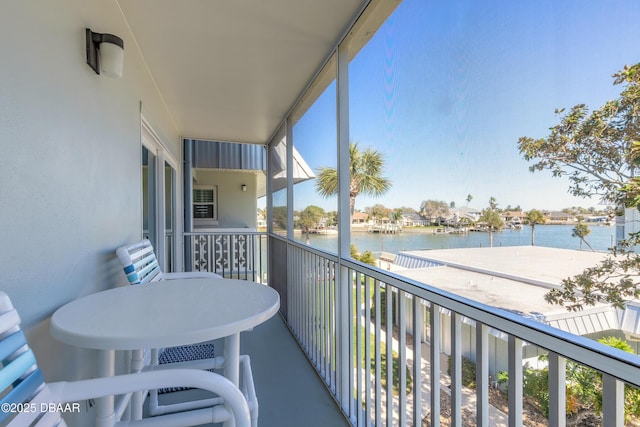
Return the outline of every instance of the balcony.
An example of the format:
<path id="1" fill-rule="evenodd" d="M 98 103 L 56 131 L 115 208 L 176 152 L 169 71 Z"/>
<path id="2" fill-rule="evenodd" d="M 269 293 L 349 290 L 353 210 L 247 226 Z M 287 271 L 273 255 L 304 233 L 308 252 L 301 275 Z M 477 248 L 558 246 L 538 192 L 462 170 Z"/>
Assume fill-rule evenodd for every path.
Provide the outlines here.
<path id="1" fill-rule="evenodd" d="M 287 270 L 258 275 L 281 293 L 281 315 L 243 336 L 243 352 L 251 354 L 261 408 L 261 426 L 290 425 L 291 417 L 301 416 L 300 425 L 311 425 L 308 420 L 322 420 L 321 425 L 351 424 L 355 426 L 388 425 L 440 425 L 440 414 L 453 425 L 463 425 L 462 414 L 483 426 L 523 426 L 523 361 L 533 346 L 548 356 L 549 388 L 548 426 L 566 426 L 567 408 L 565 368 L 569 360 L 594 368 L 602 375 L 602 417 L 604 426 L 624 426 L 624 386 L 640 386 L 640 362 L 636 356 L 560 330 L 510 312 L 487 306 L 403 277 L 385 272 L 271 235 L 271 257 L 286 261 Z M 503 340 L 506 353 L 498 356 L 507 360 L 509 408 L 505 413 L 489 405 L 489 390 L 498 384 L 489 369 L 498 355 L 496 336 Z M 475 367 L 477 388 L 473 390 L 462 386 L 462 361 L 470 349 Z M 255 242 L 264 239 L 264 235 L 255 233 Z M 443 402 L 452 409 L 444 415 Z M 394 370 L 384 360 L 394 360 Z M 422 360 L 421 367 L 414 364 L 414 360 Z"/>
<path id="2" fill-rule="evenodd" d="M 286 207 L 287 224 L 279 229 L 293 228 L 294 184 L 311 176 L 300 160 L 308 147 L 333 153 L 328 163 L 347 176 L 349 141 L 369 137 L 348 130 L 362 128 L 390 137 L 413 134 L 413 127 L 400 127 L 405 111 L 414 110 L 414 102 L 403 103 L 400 88 L 410 88 L 418 101 L 429 101 L 434 114 L 419 116 L 419 130 L 428 121 L 452 124 L 452 131 L 432 132 L 438 139 L 423 142 L 425 147 L 464 147 L 459 166 L 462 171 L 479 146 L 469 113 L 489 114 L 484 103 L 508 95 L 524 106 L 522 86 L 556 104 L 540 114 L 573 102 L 573 97 L 558 98 L 564 82 L 584 82 L 575 94 L 595 94 L 594 73 L 602 66 L 610 73 L 634 56 L 634 46 L 623 48 L 621 42 L 637 39 L 613 30 L 634 30 L 631 1 L 620 7 L 614 26 L 593 20 L 607 30 L 597 35 L 599 52 L 609 55 L 613 45 L 621 58 L 582 66 L 570 56 L 592 58 L 580 51 L 564 50 L 533 38 L 522 52 L 526 62 L 512 69 L 530 72 L 529 80 L 514 72 L 516 89 L 492 91 L 484 84 L 476 93 L 467 85 L 473 81 L 506 83 L 494 73 L 508 71 L 494 43 L 480 44 L 482 34 L 471 33 L 470 44 L 447 33 L 427 45 L 438 47 L 452 60 L 444 64 L 400 41 L 399 30 L 432 29 L 452 18 L 448 30 L 476 29 L 478 23 L 500 28 L 526 28 L 545 36 L 563 10 L 544 8 L 534 2 L 523 18 L 541 12 L 542 19 L 520 22 L 507 15 L 502 25 L 473 13 L 476 9 L 501 15 L 505 7 L 484 8 L 469 0 L 469 14 L 455 2 L 451 15 L 402 13 L 416 24 L 414 29 L 396 17 L 386 30 L 378 31 L 398 7 L 411 2 L 376 0 L 335 0 L 330 3 L 308 1 L 180 2 L 141 0 L 112 0 L 48 2 L 27 0 L 7 3 L 0 16 L 3 54 L 0 139 L 3 147 L 2 198 L 1 289 L 12 297 L 48 381 L 77 379 L 94 375 L 94 354 L 56 342 L 49 333 L 49 318 L 56 309 L 79 297 L 126 284 L 113 249 L 142 237 L 147 229 L 167 270 L 183 270 L 183 252 L 187 268 L 201 268 L 274 286 L 283 298 L 281 316 L 245 335 L 243 344 L 254 360 L 264 425 L 309 425 L 308 419 L 346 421 L 353 425 L 419 425 L 425 418 L 438 426 L 441 393 L 452 408 L 453 425 L 464 424 L 459 416 L 467 406 L 479 425 L 497 425 L 487 395 L 495 383 L 492 344 L 503 338 L 510 406 L 503 425 L 523 425 L 522 365 L 534 346 L 549 356 L 550 426 L 565 425 L 565 365 L 570 359 L 599 370 L 604 378 L 603 414 L 605 426 L 624 426 L 624 385 L 640 385 L 637 357 L 403 277 L 260 232 L 224 235 L 189 234 L 190 189 L 195 177 L 189 168 L 212 168 L 214 164 L 190 164 L 185 138 L 257 145 L 265 149 L 266 171 L 241 174 L 236 168 L 264 168 L 241 163 L 216 163 L 226 176 L 202 173 L 199 184 L 219 186 L 219 227 L 255 227 L 256 197 L 267 196 L 270 217 L 275 207 Z M 85 64 L 85 27 L 118 35 L 125 43 L 125 73 L 119 80 L 100 75 Z M 472 347 L 478 393 L 461 386 L 462 359 Z M 349 227 L 349 182 L 342 179 L 336 209 L 341 230 Z M 499 122 L 534 125 L 534 119 L 524 121 L 520 110 L 497 101 Z M 559 57 L 543 73 L 528 65 L 535 46 Z M 320 143 L 305 139 L 296 124 L 306 120 L 332 134 Z M 360 76 L 384 76 L 380 86 L 363 85 L 360 96 L 347 96 Z M 421 64 L 411 68 L 399 53 L 426 59 L 437 75 L 428 76 Z M 369 104 L 368 94 L 379 94 L 379 116 L 352 106 Z M 359 51 L 371 48 L 373 57 L 389 59 L 371 69 Z M 275 348 L 298 360 L 274 367 Z M 309 111 L 326 104 L 332 109 L 317 121 Z M 412 153 L 415 143 L 393 145 L 396 153 Z M 89 403 L 74 425 L 88 425 Z M 513 47 L 518 39 L 508 32 L 497 37 Z M 437 170 L 417 155 L 418 164 L 401 166 Z M 417 84 L 395 80 L 410 73 L 418 76 Z M 551 75 L 553 85 L 534 79 L 536 74 Z M 560 65 L 574 63 L 582 67 L 579 75 Z M 455 180 L 441 172 L 432 184 Z M 397 369 L 385 369 L 383 360 L 395 360 Z M 568 25 L 559 26 L 569 34 L 583 34 Z M 440 139 L 439 134 L 456 136 L 455 144 Z M 370 43 L 378 33 L 385 43 Z M 458 39 L 460 50 L 446 47 Z M 527 182 L 512 180 L 521 191 Z M 574 28 L 592 28 L 588 20 Z M 310 171 L 326 163 L 308 164 Z M 452 107 L 445 121 L 438 118 Z M 432 9 L 431 3 L 412 2 Z M 439 157 L 429 158 L 440 168 Z M 495 155 L 490 164 L 504 160 Z M 519 114 L 509 119 L 502 112 Z"/>

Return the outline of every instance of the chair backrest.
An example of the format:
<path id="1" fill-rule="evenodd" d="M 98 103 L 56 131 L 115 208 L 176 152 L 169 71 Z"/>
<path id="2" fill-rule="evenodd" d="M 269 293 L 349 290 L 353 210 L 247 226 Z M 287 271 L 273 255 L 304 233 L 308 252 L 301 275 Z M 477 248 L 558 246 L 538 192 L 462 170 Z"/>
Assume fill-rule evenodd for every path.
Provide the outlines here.
<path id="1" fill-rule="evenodd" d="M 35 418 L 40 412 L 36 397 L 45 387 L 43 375 L 37 365 L 36 359 L 32 351 L 29 347 L 25 336 L 20 327 L 20 318 L 6 293 L 0 291 L 0 360 L 2 364 L 0 368 L 0 405 L 3 409 L 0 413 L 0 425 L 4 425 L 7 420 L 13 416 L 20 418 Z M 57 425 L 61 417 L 57 416 L 55 420 L 49 420 L 44 424 L 51 425 Z M 36 412 L 30 415 L 26 412 Z M 34 411 L 30 411 L 33 407 Z"/>
<path id="2" fill-rule="evenodd" d="M 121 263 L 126 276 L 130 284 L 138 284 L 158 281 L 162 280 L 162 274 L 153 247 L 148 239 L 129 245 L 120 247 L 115 251 Z"/>

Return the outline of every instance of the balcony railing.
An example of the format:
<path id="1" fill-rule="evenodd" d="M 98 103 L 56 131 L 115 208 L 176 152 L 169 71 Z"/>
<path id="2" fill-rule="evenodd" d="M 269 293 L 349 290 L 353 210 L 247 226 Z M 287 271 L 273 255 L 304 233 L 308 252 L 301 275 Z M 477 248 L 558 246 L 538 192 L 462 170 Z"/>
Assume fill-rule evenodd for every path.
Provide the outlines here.
<path id="1" fill-rule="evenodd" d="M 604 427 L 625 426 L 624 402 L 626 385 L 640 388 L 640 357 L 549 326 L 538 321 L 461 297 L 398 275 L 386 272 L 272 235 L 271 256 L 280 271 L 270 272 L 272 284 L 281 294 L 281 309 L 293 334 L 341 409 L 354 426 L 421 426 L 425 420 L 432 426 L 440 426 L 441 398 L 450 403 L 451 426 L 469 425 L 462 419 L 470 410 L 477 426 L 523 426 L 523 364 L 532 354 L 546 354 L 548 371 L 548 426 L 566 426 L 566 361 L 573 361 L 596 370 L 602 375 L 602 418 Z M 192 268 L 213 271 L 226 276 L 267 282 L 266 237 L 263 233 L 186 233 L 186 241 Z M 490 387 L 494 387 L 501 362 L 508 375 L 508 412 L 492 410 L 489 400 Z M 463 357 L 475 363 L 475 390 L 470 390 L 462 385 Z"/>
<path id="2" fill-rule="evenodd" d="M 266 233 L 248 231 L 246 232 L 208 232 L 184 233 L 185 243 L 185 265 L 187 271 L 208 271 L 217 273 L 224 277 L 267 283 Z"/>
<path id="3" fill-rule="evenodd" d="M 451 426 L 461 426 L 463 409 L 471 401 L 476 401 L 472 408 L 477 426 L 523 426 L 523 360 L 533 345 L 548 356 L 549 393 L 548 426 L 566 425 L 566 364 L 568 359 L 592 368 L 602 374 L 602 414 L 604 427 L 624 425 L 624 385 L 640 386 L 640 358 L 589 339 L 571 334 L 510 312 L 481 304 L 421 283 L 331 255 L 287 240 L 286 318 L 292 331 L 326 385 L 354 426 L 386 425 L 421 426 L 426 417 L 432 427 L 440 425 L 441 395 L 450 400 Z M 498 357 L 503 359 L 508 376 L 508 414 L 490 410 L 489 391 L 496 381 L 490 375 L 490 366 L 494 367 Z M 476 387 L 470 401 L 462 386 L 462 356 L 470 358 L 476 365 Z"/>

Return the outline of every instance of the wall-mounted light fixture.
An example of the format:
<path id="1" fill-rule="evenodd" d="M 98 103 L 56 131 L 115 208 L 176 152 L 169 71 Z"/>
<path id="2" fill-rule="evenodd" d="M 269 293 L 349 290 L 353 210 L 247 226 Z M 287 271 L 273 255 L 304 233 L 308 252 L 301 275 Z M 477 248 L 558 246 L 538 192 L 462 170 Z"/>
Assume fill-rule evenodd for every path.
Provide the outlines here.
<path id="1" fill-rule="evenodd" d="M 86 30 L 86 48 L 87 64 L 98 74 L 104 73 L 107 77 L 122 77 L 123 71 L 124 44 L 122 39 L 112 34 L 93 33 L 88 27 Z"/>
<path id="2" fill-rule="evenodd" d="M 241 190 L 244 192 L 248 191 L 247 190 L 247 186 L 244 184 L 241 185 Z"/>

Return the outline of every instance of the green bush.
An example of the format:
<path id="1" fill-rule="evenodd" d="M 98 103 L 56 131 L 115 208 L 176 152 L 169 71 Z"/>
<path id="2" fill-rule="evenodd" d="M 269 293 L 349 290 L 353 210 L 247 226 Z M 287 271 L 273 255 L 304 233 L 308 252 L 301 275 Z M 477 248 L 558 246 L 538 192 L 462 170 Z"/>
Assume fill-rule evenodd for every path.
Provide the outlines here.
<path id="1" fill-rule="evenodd" d="M 461 383 L 462 385 L 470 388 L 475 389 L 476 385 L 476 363 L 463 356 L 462 359 L 462 378 Z M 450 377 L 451 373 L 451 358 L 449 355 L 448 360 L 447 373 Z"/>
<path id="2" fill-rule="evenodd" d="M 544 415 L 548 416 L 549 405 L 548 382 L 548 369 L 538 370 L 531 369 L 528 365 L 525 365 L 523 375 L 523 393 L 533 405 L 537 406 Z M 566 390 L 566 414 L 571 415 L 577 413 L 580 408 L 580 403 L 573 386 L 567 383 Z M 498 384 L 503 386 L 508 383 L 508 372 L 502 371 L 497 374 Z M 505 390 L 508 388 L 505 385 Z"/>
<path id="3" fill-rule="evenodd" d="M 393 391 L 395 395 L 399 395 L 400 389 L 400 363 L 398 355 L 395 351 L 392 354 L 393 364 L 392 368 L 393 382 Z M 383 388 L 387 388 L 386 375 L 387 366 L 386 359 L 386 353 L 383 351 L 381 355 L 381 385 Z M 412 378 L 410 369 L 406 366 L 406 377 L 405 390 L 408 395 L 412 390 Z M 371 368 L 373 372 L 375 369 L 375 357 L 371 357 Z"/>
<path id="4" fill-rule="evenodd" d="M 548 417 L 549 409 L 549 391 L 548 368 L 542 369 L 533 369 L 527 364 L 525 364 L 523 374 L 523 394 L 531 398 L 533 402 L 546 417 Z"/>
<path id="5" fill-rule="evenodd" d="M 380 321 L 382 327 L 386 327 L 387 313 L 386 290 L 388 288 L 381 287 L 380 292 Z M 372 298 L 372 302 L 370 310 L 371 318 L 375 320 L 375 314 L 376 308 L 375 303 Z M 392 292 L 392 308 L 396 303 L 396 294 Z"/>
<path id="6" fill-rule="evenodd" d="M 598 372 L 590 368 L 571 361 L 567 361 L 567 382 L 571 384 L 581 404 L 585 407 L 593 409 L 599 414 L 602 410 L 602 375 Z M 640 417 L 640 389 L 625 384 L 625 417 Z M 615 337 L 605 337 L 598 340 L 601 343 L 633 354 L 633 350 L 625 340 Z"/>

